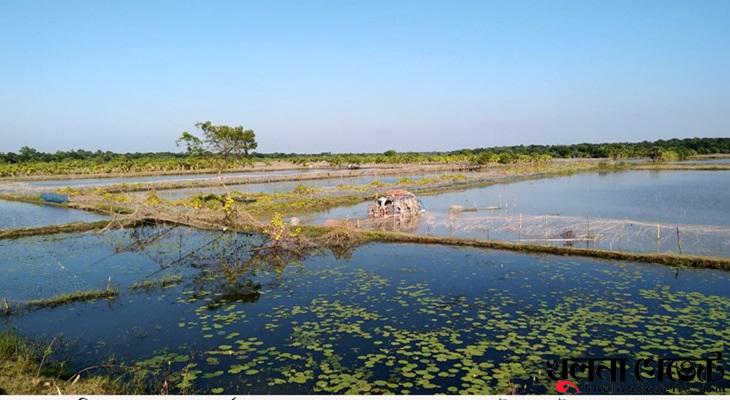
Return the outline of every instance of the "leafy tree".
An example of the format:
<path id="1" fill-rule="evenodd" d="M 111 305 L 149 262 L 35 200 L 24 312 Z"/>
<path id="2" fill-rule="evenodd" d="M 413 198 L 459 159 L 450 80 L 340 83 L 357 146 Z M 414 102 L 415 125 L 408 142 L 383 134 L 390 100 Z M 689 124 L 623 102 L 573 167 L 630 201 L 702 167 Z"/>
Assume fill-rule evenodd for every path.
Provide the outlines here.
<path id="1" fill-rule="evenodd" d="M 251 151 L 257 148 L 257 144 L 254 131 L 250 129 L 245 129 L 241 126 L 232 127 L 225 125 L 214 125 L 209 121 L 198 123 L 195 126 L 202 131 L 209 150 L 222 156 L 225 161 L 231 156 L 242 155 L 248 156 Z"/>
<path id="2" fill-rule="evenodd" d="M 658 146 L 653 146 L 649 151 L 648 155 L 653 162 L 656 162 L 661 159 L 662 149 L 662 148 Z"/>
<path id="3" fill-rule="evenodd" d="M 220 155 L 225 160 L 232 156 L 241 155 L 248 156 L 252 150 L 257 149 L 257 144 L 254 131 L 250 129 L 245 129 L 241 126 L 214 125 L 209 121 L 197 123 L 195 126 L 202 131 L 204 139 L 202 140 L 198 137 L 188 132 L 183 132 L 176 142 L 178 146 L 184 145 L 189 154 L 202 154 L 207 150 Z"/>
<path id="4" fill-rule="evenodd" d="M 674 161 L 678 160 L 680 158 L 679 154 L 675 151 L 671 150 L 661 150 L 659 160 L 663 162 Z"/>
<path id="5" fill-rule="evenodd" d="M 183 132 L 180 138 L 176 142 L 177 146 L 186 146 L 186 152 L 191 155 L 199 155 L 205 152 L 203 141 L 196 136 L 187 132 Z"/>
<path id="6" fill-rule="evenodd" d="M 20 148 L 19 153 L 20 158 L 24 161 L 28 161 L 35 160 L 39 157 L 40 153 L 35 149 L 27 146 L 24 146 Z"/>

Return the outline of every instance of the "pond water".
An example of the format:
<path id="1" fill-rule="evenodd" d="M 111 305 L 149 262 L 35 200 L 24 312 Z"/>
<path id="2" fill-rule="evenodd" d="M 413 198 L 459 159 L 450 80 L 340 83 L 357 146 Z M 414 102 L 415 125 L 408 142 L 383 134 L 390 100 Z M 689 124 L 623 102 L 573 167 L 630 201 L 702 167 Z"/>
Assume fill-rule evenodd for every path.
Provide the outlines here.
<path id="1" fill-rule="evenodd" d="M 25 182 L 31 187 L 48 188 L 54 188 L 96 186 L 111 185 L 125 183 L 129 184 L 138 183 L 164 182 L 171 181 L 192 181 L 217 179 L 219 175 L 216 173 L 208 174 L 190 174 L 168 175 L 124 177 L 104 178 L 89 178 L 79 179 L 57 180 L 29 181 Z M 224 179 L 232 179 L 244 177 L 273 176 L 303 174 L 331 171 L 327 169 L 293 169 L 291 170 L 259 171 L 231 172 L 223 173 Z"/>
<path id="2" fill-rule="evenodd" d="M 407 229 L 421 233 L 512 240 L 520 239 L 519 224 L 522 219 L 522 240 L 557 239 L 569 231 L 576 237 L 591 235 L 603 238 L 596 245 L 635 251 L 678 251 L 676 229 L 680 230 L 680 249 L 688 253 L 730 255 L 730 171 L 629 171 L 615 173 L 589 173 L 495 185 L 422 197 L 421 201 L 427 212 L 415 221 L 407 221 Z M 367 202 L 355 206 L 338 208 L 302 219 L 307 222 L 324 223 L 331 219 L 364 218 L 367 214 Z M 448 209 L 453 205 L 478 208 L 477 212 L 450 214 Z M 661 225 L 658 246 L 656 238 L 657 222 Z M 485 207 L 505 207 L 499 210 L 484 210 Z"/>
<path id="3" fill-rule="evenodd" d="M 90 222 L 104 219 L 104 217 L 97 214 L 67 208 L 32 204 L 20 202 L 0 200 L 0 229 L 4 229 L 24 227 L 31 227 L 78 222 Z"/>
<path id="4" fill-rule="evenodd" d="M 144 228 L 96 234 L 90 233 L 0 241 L 0 273 L 8 279 L 0 280 L 0 297 L 17 302 L 66 290 L 105 287 L 110 279 L 122 292 L 117 299 L 69 305 L 3 318 L 2 326 L 36 338 L 62 337 L 59 358 L 66 357 L 77 369 L 113 358 L 149 370 L 152 391 L 164 380 L 170 382 L 174 392 L 223 393 L 455 393 L 500 394 L 518 383 L 521 392 L 553 393 L 554 383 L 545 379 L 544 362 L 555 357 L 701 357 L 711 351 L 722 351 L 730 331 L 730 273 L 712 270 L 680 270 L 658 265 L 602 261 L 584 258 L 530 255 L 508 252 L 425 245 L 367 244 L 339 257 L 323 254 L 275 263 L 247 258 L 260 241 L 258 237 L 194 231 L 186 228 Z M 140 291 L 127 289 L 135 281 L 178 273 L 184 280 L 171 288 Z M 714 385 L 727 388 L 730 384 L 727 376 Z"/>

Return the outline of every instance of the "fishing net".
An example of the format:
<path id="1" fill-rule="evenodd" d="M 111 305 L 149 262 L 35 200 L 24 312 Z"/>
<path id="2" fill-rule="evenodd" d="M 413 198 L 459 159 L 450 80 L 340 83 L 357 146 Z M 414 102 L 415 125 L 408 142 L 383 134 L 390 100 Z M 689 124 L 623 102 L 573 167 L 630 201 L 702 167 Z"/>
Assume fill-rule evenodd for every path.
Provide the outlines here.
<path id="1" fill-rule="evenodd" d="M 554 215 L 537 215 L 511 214 L 503 215 L 430 214 L 419 229 L 439 233 L 446 232 L 450 235 L 476 238 L 528 242 L 551 245 L 577 246 L 615 250 L 649 252 L 666 252 L 730 256 L 730 227 L 693 224 L 677 224 L 655 223 L 625 219 L 615 219 Z"/>
<path id="2" fill-rule="evenodd" d="M 4 278 L 0 281 L 0 307 L 5 307 L 25 304 L 32 300 L 45 299 L 77 292 L 107 289 L 121 284 L 126 285 L 131 275 L 153 273 L 185 263 L 191 263 L 196 258 L 204 258 L 214 254 L 218 255 L 228 247 L 220 243 L 221 235 L 198 235 L 191 229 L 165 225 L 155 225 L 96 233 L 35 237 L 28 237 L 16 240 L 0 242 L 0 270 Z"/>
<path id="3" fill-rule="evenodd" d="M 530 243 L 557 246 L 568 246 L 594 248 L 622 251 L 694 254 L 704 255 L 730 256 L 730 227 L 708 225 L 655 223 L 625 219 L 613 219 L 557 215 L 538 215 L 477 212 L 464 212 L 463 208 L 448 213 L 428 212 L 413 216 L 356 219 L 352 220 L 328 221 L 328 225 L 345 225 L 363 229 L 392 230 L 438 236 L 457 237 Z"/>
<path id="4" fill-rule="evenodd" d="M 3 278 L 0 282 L 0 301 L 15 303 L 23 303 L 35 299 L 52 297 L 60 294 L 92 289 L 94 286 L 85 281 L 72 266 L 75 257 L 73 252 L 54 245 L 54 240 L 46 238 L 24 238 L 20 247 L 16 241 L 3 242 L 0 246 L 0 257 L 2 265 Z"/>

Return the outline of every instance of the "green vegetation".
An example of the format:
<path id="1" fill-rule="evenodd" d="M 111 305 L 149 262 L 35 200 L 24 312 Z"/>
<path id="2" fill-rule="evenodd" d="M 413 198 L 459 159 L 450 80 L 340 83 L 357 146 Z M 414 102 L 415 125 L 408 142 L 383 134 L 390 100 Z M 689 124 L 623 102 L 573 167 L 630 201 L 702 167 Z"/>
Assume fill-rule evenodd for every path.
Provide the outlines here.
<path id="1" fill-rule="evenodd" d="M 432 177 L 423 177 L 415 179 L 409 177 L 405 177 L 399 178 L 396 182 L 397 185 L 406 185 L 423 186 L 436 183 L 453 182 L 462 182 L 467 180 L 466 176 L 462 174 L 448 174 Z"/>
<path id="2" fill-rule="evenodd" d="M 75 302 L 91 301 L 101 299 L 111 299 L 116 297 L 119 293 L 117 289 L 110 287 L 105 289 L 95 289 L 73 292 L 47 298 L 31 300 L 25 303 L 25 307 L 31 309 L 46 308 L 50 308 Z"/>
<path id="3" fill-rule="evenodd" d="M 99 221 L 95 222 L 84 222 L 55 225 L 30 228 L 0 229 L 0 239 L 11 239 L 29 236 L 46 235 L 59 233 L 78 232 L 82 232 L 92 230 L 101 229 L 108 225 L 109 221 Z M 128 226 L 130 224 L 124 224 Z"/>
<path id="4" fill-rule="evenodd" d="M 232 127 L 224 125 L 214 125 L 209 121 L 195 124 L 195 126 L 203 132 L 205 140 L 200 139 L 194 135 L 184 131 L 181 136 L 176 142 L 177 146 L 185 145 L 188 154 L 193 155 L 199 155 L 207 152 L 211 152 L 219 155 L 225 163 L 231 156 L 243 155 L 247 157 L 252 150 L 256 149 L 257 145 L 254 131 L 250 129 L 244 129 L 243 126 Z"/>
<path id="5" fill-rule="evenodd" d="M 696 155 L 694 154 L 681 153 L 677 150 L 673 149 L 668 149 L 659 147 L 655 147 L 651 149 L 649 156 L 652 161 L 657 162 L 667 162 L 676 161 L 682 159 L 686 159 L 690 155 Z"/>
<path id="6" fill-rule="evenodd" d="M 110 152 L 78 150 L 43 153 L 25 146 L 17 153 L 0 153 L 0 177 L 45 175 L 157 173 L 170 172 L 208 171 L 217 170 L 223 162 L 226 169 L 239 169 L 249 167 L 252 162 L 270 163 L 274 161 L 283 161 L 303 165 L 324 162 L 332 166 L 360 164 L 453 163 L 488 164 L 492 163 L 543 162 L 551 158 L 605 158 L 622 159 L 636 157 L 656 157 L 656 149 L 674 152 L 679 160 L 698 155 L 721 153 L 730 153 L 730 138 L 700 138 L 659 140 L 654 142 L 557 145 L 533 145 L 467 149 L 445 152 L 401 152 L 389 151 L 380 154 L 366 153 L 333 154 L 329 153 L 310 154 L 280 153 L 263 154 L 250 152 L 256 148 L 254 132 L 238 127 L 213 126 L 207 123 L 200 124 L 206 138 L 206 142 L 189 133 L 180 137 L 179 144 L 186 146 L 187 154 L 165 152 L 159 153 L 131 153 L 119 154 Z M 210 134 L 214 141 L 207 140 Z M 665 155 L 674 157 L 671 152 Z"/>
<path id="7" fill-rule="evenodd" d="M 74 376 L 65 363 L 48 362 L 53 352 L 53 343 L 46 345 L 29 342 L 13 332 L 3 330 L 0 334 L 0 388 L 0 394 L 65 394 L 107 394 L 122 393 L 121 388 L 117 383 L 106 377 L 92 377 L 68 380 Z"/>
<path id="8" fill-rule="evenodd" d="M 140 281 L 135 283 L 130 286 L 130 290 L 148 290 L 160 288 L 168 288 L 176 285 L 183 281 L 183 277 L 180 275 L 165 275 L 158 279 L 154 280 L 146 280 Z"/>
<path id="9" fill-rule="evenodd" d="M 325 196 L 309 195 L 304 195 L 295 191 L 278 193 L 243 193 L 234 191 L 227 194 L 202 194 L 178 201 L 172 202 L 172 204 L 181 205 L 195 209 L 209 209 L 215 211 L 224 210 L 227 214 L 234 207 L 257 217 L 270 217 L 277 213 L 286 216 L 321 211 L 340 206 L 354 205 L 364 200 L 362 196 L 344 195 Z"/>

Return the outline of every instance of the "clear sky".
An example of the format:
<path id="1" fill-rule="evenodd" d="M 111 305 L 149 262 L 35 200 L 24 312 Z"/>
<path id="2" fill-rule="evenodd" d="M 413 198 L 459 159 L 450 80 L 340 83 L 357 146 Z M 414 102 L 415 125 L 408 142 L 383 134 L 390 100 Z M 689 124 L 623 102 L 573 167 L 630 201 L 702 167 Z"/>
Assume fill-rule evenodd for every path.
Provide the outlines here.
<path id="1" fill-rule="evenodd" d="M 312 1 L 66 1 L 0 0 L 0 151 L 15 151 L 24 144 L 45 151 L 76 148 L 133 151 L 175 150 L 174 140 L 200 120 L 254 128 L 261 152 L 309 152 L 331 151 L 440 150 L 515 144 L 653 140 L 659 138 L 730 135 L 730 1 L 611 0 L 541 1 Z"/>

